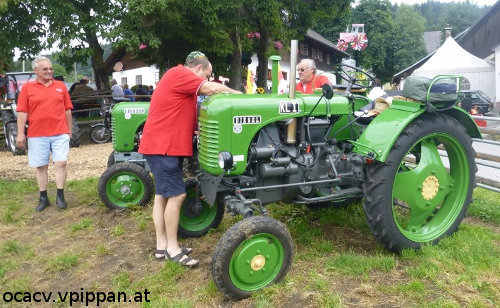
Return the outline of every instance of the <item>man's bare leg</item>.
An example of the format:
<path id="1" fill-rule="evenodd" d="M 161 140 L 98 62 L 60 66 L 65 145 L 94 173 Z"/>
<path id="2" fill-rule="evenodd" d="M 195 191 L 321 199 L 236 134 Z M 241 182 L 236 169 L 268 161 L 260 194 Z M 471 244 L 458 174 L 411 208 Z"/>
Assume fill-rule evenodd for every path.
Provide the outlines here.
<path id="1" fill-rule="evenodd" d="M 67 177 L 67 162 L 65 161 L 56 161 L 58 162 L 54 162 L 55 166 L 55 171 L 56 183 L 57 189 L 64 189 Z"/>
<path id="2" fill-rule="evenodd" d="M 179 222 L 180 213 L 180 209 L 186 197 L 185 193 L 177 196 L 169 197 L 168 199 L 166 207 L 164 219 L 165 219 L 165 225 L 167 236 L 167 240 L 168 244 L 167 249 L 170 256 L 172 257 L 176 256 L 182 252 L 177 240 L 177 233 Z M 197 260 L 193 259 L 185 265 L 194 265 L 200 262 Z M 181 261 L 187 258 L 189 258 L 185 256 L 178 261 Z"/>
<path id="3" fill-rule="evenodd" d="M 47 190 L 48 176 L 48 165 L 44 166 L 38 167 L 36 169 L 36 174 L 39 191 L 45 191 Z"/>
<path id="4" fill-rule="evenodd" d="M 165 211 L 168 199 L 160 195 L 155 195 L 154 201 L 153 212 L 152 217 L 153 215 L 153 220 L 156 233 L 156 250 L 167 250 L 167 235 L 165 227 Z M 155 258 L 160 258 L 164 255 L 160 254 L 155 254 Z"/>

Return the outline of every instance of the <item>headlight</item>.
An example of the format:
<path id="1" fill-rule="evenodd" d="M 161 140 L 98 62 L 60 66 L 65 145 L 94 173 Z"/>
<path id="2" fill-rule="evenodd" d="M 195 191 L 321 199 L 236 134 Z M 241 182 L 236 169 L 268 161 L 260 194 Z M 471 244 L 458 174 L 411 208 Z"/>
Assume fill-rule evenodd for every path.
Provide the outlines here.
<path id="1" fill-rule="evenodd" d="M 225 152 L 220 152 L 218 156 L 218 163 L 221 169 L 228 170 L 232 168 L 233 164 L 233 158 L 230 152 L 223 151 Z"/>

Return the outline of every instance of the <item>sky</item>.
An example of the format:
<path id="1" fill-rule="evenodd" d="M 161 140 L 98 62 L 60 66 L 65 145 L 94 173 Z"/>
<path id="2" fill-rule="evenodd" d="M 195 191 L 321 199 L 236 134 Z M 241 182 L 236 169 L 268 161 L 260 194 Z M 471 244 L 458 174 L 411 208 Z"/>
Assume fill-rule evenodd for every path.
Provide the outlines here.
<path id="1" fill-rule="evenodd" d="M 408 4 L 408 5 L 424 3 L 428 1 L 426 0 L 390 0 L 391 3 L 396 4 Z M 470 0 L 468 1 L 479 6 L 483 6 L 487 5 L 490 6 L 496 3 L 498 1 L 496 0 Z M 465 2 L 465 0 L 435 0 L 433 1 L 442 2 Z"/>

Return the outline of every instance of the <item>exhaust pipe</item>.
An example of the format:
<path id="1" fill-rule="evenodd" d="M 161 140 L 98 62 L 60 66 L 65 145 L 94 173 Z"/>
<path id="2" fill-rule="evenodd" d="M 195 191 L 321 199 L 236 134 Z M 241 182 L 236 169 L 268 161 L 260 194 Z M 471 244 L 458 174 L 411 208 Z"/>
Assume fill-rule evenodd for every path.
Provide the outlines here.
<path id="1" fill-rule="evenodd" d="M 298 50 L 298 40 L 291 40 L 290 70 L 289 91 L 289 97 L 291 101 L 295 99 L 296 75 L 297 58 Z M 296 142 L 297 119 L 293 117 L 287 127 L 286 142 L 288 144 L 295 144 Z"/>

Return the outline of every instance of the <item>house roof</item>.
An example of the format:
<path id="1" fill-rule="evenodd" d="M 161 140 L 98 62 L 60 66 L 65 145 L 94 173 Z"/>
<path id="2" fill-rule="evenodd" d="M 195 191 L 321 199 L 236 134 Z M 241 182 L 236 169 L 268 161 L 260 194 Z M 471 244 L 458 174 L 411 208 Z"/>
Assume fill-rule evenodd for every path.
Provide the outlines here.
<path id="1" fill-rule="evenodd" d="M 338 49 L 337 46 L 322 36 L 318 33 L 311 29 L 309 29 L 306 34 L 305 36 L 326 46 L 345 56 L 349 57 L 350 55 L 347 53 L 343 51 Z"/>
<path id="2" fill-rule="evenodd" d="M 426 49 L 428 53 L 434 52 L 436 50 L 440 47 L 441 41 L 441 35 L 442 31 L 428 31 L 424 32 L 423 37 L 425 44 Z"/>

